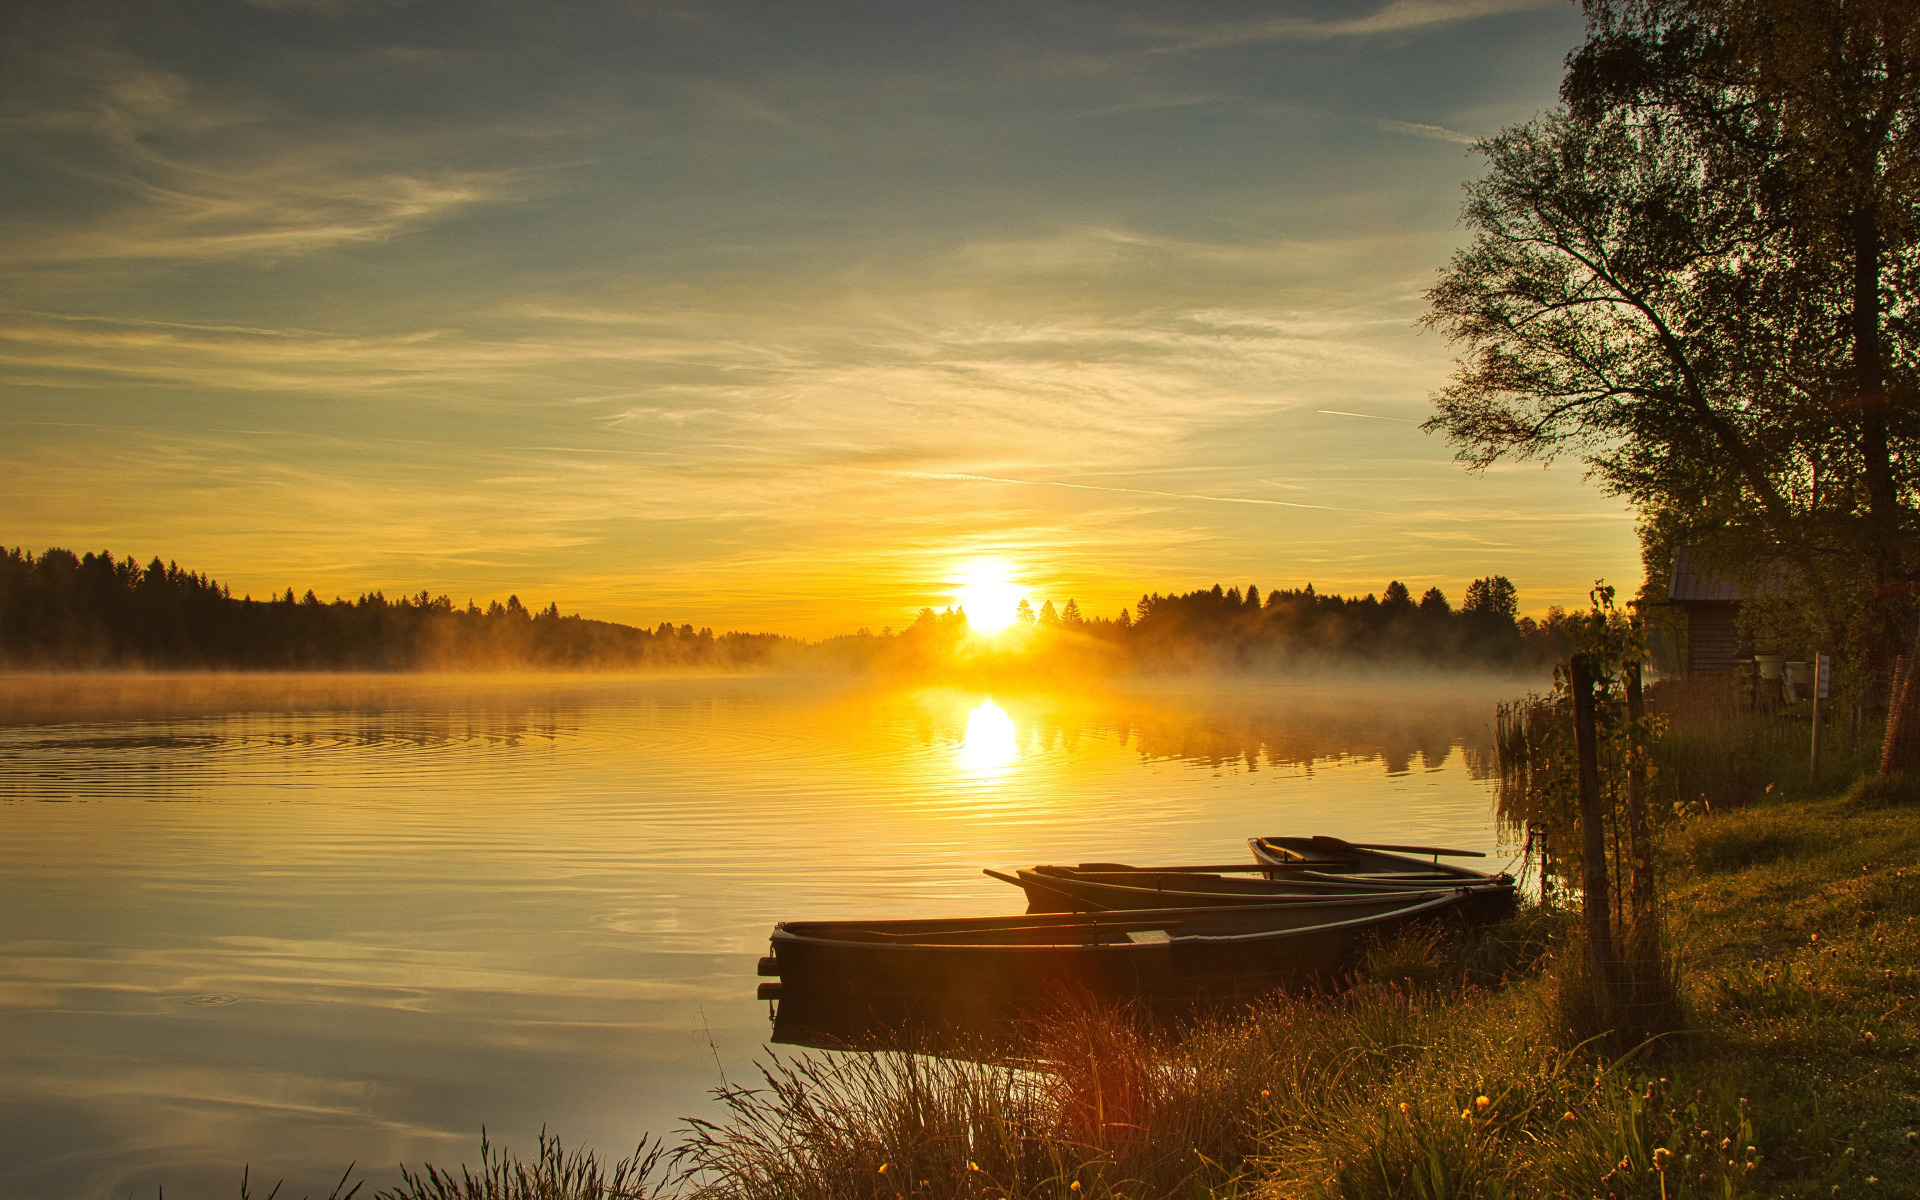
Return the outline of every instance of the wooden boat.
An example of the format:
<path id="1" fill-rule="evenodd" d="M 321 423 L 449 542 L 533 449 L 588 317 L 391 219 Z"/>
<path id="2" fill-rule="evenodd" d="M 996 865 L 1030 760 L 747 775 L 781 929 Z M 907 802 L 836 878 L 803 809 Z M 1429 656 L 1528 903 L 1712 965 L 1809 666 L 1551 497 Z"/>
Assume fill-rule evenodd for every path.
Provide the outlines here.
<path id="1" fill-rule="evenodd" d="M 867 1044 L 905 1028 L 1002 1032 L 1018 1019 L 1075 997 L 1136 1002 L 1152 1012 L 1186 1011 L 1203 1002 L 1247 1000 L 1277 989 L 1337 985 L 1369 940 L 1423 921 L 1456 919 L 1464 898 L 1458 890 L 1327 899 L 1309 903 L 1194 907 L 1100 913 L 908 920 L 786 922 L 776 926 L 759 974 L 780 978 L 760 987 L 760 997 L 781 1002 L 775 1030 L 822 1032 L 855 1029 Z"/>
<path id="2" fill-rule="evenodd" d="M 1256 860 L 1276 877 L 1395 883 L 1425 886 L 1448 883 L 1511 879 L 1440 862 L 1440 857 L 1486 857 L 1480 852 L 1433 847 L 1351 843 L 1338 838 L 1318 835 L 1309 837 L 1279 836 L 1248 839 Z M 1425 863 L 1411 854 L 1428 854 L 1432 860 Z"/>
<path id="3" fill-rule="evenodd" d="M 1178 869 L 1133 868 L 1117 864 L 1091 864 L 1078 867 L 1042 866 L 1019 871 L 1015 877 L 989 870 L 985 873 L 1024 888 L 1030 913 L 1091 912 L 1156 908 L 1278 904 L 1307 904 L 1344 897 L 1364 897 L 1435 888 L 1435 884 L 1392 881 L 1303 879 L 1276 872 L 1277 877 L 1229 875 Z M 1512 911 L 1515 901 L 1512 881 L 1485 877 L 1474 880 L 1448 881 L 1443 885 L 1466 891 L 1463 910 L 1469 921 L 1480 923 L 1501 919 Z"/>

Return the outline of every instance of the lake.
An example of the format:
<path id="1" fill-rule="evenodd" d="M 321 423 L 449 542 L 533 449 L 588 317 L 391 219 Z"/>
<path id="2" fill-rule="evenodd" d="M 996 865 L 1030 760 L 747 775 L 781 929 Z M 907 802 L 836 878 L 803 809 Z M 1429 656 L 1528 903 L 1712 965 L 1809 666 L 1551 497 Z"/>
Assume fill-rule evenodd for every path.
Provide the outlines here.
<path id="1" fill-rule="evenodd" d="M 395 1163 L 476 1161 L 482 1125 L 496 1144 L 529 1151 L 540 1128 L 618 1158 L 647 1131 L 670 1136 L 686 1116 L 719 1117 L 710 1088 L 750 1081 L 768 1049 L 768 1005 L 755 1001 L 755 961 L 780 918 L 1018 913 L 1021 893 L 980 873 L 1050 861 L 1241 861 L 1248 835 L 1301 832 L 1484 849 L 1497 869 L 1518 851 L 1495 830 L 1489 773 L 1492 706 L 1527 689 L 1520 680 L 1210 683 L 991 693 L 779 678 L 147 677 L 0 678 L 0 1196 L 231 1195 L 247 1163 L 258 1195 L 284 1176 L 283 1196 L 322 1195 L 353 1160 L 372 1188 L 396 1182 Z"/>

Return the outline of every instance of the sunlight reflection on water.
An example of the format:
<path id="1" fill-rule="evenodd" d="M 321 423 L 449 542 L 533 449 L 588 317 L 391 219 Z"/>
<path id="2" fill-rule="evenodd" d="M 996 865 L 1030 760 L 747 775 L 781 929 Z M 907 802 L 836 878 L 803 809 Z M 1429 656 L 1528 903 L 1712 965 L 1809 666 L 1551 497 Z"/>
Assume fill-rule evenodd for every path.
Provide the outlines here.
<path id="1" fill-rule="evenodd" d="M 480 1126 L 520 1148 L 543 1126 L 607 1153 L 711 1111 L 710 1087 L 749 1079 L 768 1030 L 752 967 L 773 922 L 782 918 L 1019 912 L 1019 893 L 978 873 L 1046 861 L 1239 859 L 1248 835 L 1300 831 L 1501 848 L 1492 825 L 1487 744 L 1492 705 L 1525 685 L 1277 687 L 1246 684 L 1063 693 L 870 688 L 775 679 L 0 679 L 0 1194 L 44 1196 L 230 1192 L 242 1164 L 294 1194 L 324 1194 L 349 1160 L 385 1187 L 394 1163 L 472 1159 Z"/>
<path id="2" fill-rule="evenodd" d="M 992 699 L 981 701 L 968 715 L 965 732 L 959 750 L 960 763 L 968 774 L 986 781 L 995 780 L 1005 775 L 1016 762 L 1020 753 L 1019 733 L 1012 718 Z"/>

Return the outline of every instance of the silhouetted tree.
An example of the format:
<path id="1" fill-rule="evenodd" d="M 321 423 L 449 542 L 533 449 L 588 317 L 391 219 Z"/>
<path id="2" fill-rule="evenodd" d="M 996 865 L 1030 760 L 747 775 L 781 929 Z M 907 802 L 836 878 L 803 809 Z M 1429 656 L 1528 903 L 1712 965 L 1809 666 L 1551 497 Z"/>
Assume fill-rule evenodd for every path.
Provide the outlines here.
<path id="1" fill-rule="evenodd" d="M 1518 601 L 1516 589 L 1507 577 L 1498 575 L 1474 580 L 1468 587 L 1461 612 L 1483 620 L 1512 624 L 1516 621 L 1518 613 Z"/>

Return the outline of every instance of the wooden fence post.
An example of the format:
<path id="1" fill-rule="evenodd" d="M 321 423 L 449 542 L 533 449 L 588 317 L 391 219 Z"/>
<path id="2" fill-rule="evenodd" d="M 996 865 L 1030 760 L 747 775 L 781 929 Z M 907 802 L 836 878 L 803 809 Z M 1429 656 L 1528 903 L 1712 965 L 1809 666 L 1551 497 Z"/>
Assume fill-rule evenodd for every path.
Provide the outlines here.
<path id="1" fill-rule="evenodd" d="M 1596 1007 L 1601 1025 L 1611 1027 L 1613 1018 L 1615 959 L 1613 951 L 1604 822 L 1600 793 L 1595 722 L 1594 673 L 1589 655 L 1575 653 L 1570 662 L 1578 768 L 1578 794 L 1582 832 L 1583 905 Z"/>
<path id="2" fill-rule="evenodd" d="M 1647 821 L 1647 765 L 1644 757 L 1645 747 L 1636 740 L 1630 751 L 1626 813 L 1632 869 L 1631 909 L 1637 934 L 1642 923 L 1652 921 L 1655 896 L 1654 864 Z M 1645 716 L 1641 663 L 1629 661 L 1623 669 L 1628 717 L 1637 725 Z"/>

